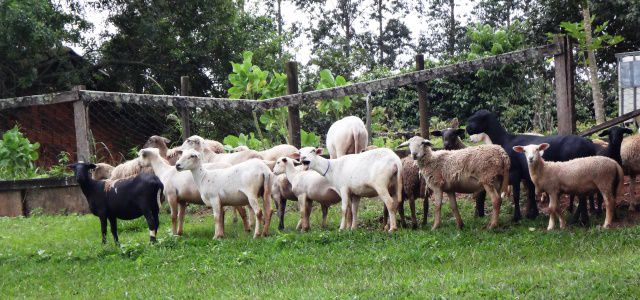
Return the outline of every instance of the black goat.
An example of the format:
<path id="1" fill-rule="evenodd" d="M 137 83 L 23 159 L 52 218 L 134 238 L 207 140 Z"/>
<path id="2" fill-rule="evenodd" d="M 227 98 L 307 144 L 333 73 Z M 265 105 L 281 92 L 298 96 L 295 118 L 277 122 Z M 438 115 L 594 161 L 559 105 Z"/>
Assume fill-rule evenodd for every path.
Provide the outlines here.
<path id="1" fill-rule="evenodd" d="M 513 146 L 520 145 L 538 144 L 547 143 L 552 146 L 544 152 L 543 158 L 548 161 L 567 161 L 575 158 L 591 156 L 595 155 L 596 151 L 592 142 L 584 138 L 574 135 L 535 136 L 531 135 L 517 135 L 509 133 L 506 130 L 499 122 L 497 116 L 492 112 L 485 110 L 479 110 L 468 119 L 466 129 L 469 134 L 486 133 L 494 144 L 501 145 L 511 158 L 510 181 L 512 185 L 512 190 L 514 206 L 514 213 L 513 218 L 515 222 L 521 219 L 521 215 L 519 203 L 520 193 L 520 182 L 523 181 L 527 189 L 527 217 L 531 219 L 538 217 L 539 213 L 535 199 L 535 187 L 530 177 L 526 160 L 525 155 L 520 155 L 512 150 Z"/>
<path id="2" fill-rule="evenodd" d="M 99 217 L 101 225 L 102 243 L 106 243 L 106 234 L 107 220 L 109 220 L 112 235 L 116 243 L 119 243 L 117 232 L 117 219 L 129 220 L 137 218 L 144 215 L 147 222 L 150 233 L 150 241 L 155 243 L 159 221 L 158 216 L 159 210 L 157 198 L 160 192 L 164 188 L 161 182 L 155 175 L 143 173 L 133 178 L 123 179 L 116 182 L 109 188 L 105 191 L 105 180 L 96 181 L 92 179 L 88 171 L 97 167 L 94 164 L 79 162 L 69 166 L 74 170 L 75 178 L 87 200 L 91 211 L 94 215 Z"/>

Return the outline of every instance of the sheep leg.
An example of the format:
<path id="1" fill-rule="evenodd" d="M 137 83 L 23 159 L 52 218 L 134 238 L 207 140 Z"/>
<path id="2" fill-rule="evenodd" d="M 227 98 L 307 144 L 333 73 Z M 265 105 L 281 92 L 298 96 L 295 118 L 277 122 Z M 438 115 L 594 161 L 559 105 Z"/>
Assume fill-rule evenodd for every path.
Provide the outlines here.
<path id="1" fill-rule="evenodd" d="M 474 197 L 476 204 L 475 217 L 484 217 L 485 215 L 485 205 L 486 191 L 479 191 L 481 192 L 474 193 Z"/>
<path id="2" fill-rule="evenodd" d="M 235 225 L 237 223 L 238 219 L 238 212 L 234 209 L 233 214 L 232 221 Z"/>
<path id="3" fill-rule="evenodd" d="M 178 213 L 178 203 L 176 197 L 173 195 L 167 195 L 167 201 L 169 204 L 170 209 L 171 213 L 172 230 L 172 234 L 174 235 L 178 235 L 177 227 Z"/>
<path id="4" fill-rule="evenodd" d="M 360 197 L 356 196 L 353 196 L 351 200 L 351 214 L 352 212 L 351 230 L 353 230 L 357 229 L 357 216 L 359 207 Z"/>
<path id="5" fill-rule="evenodd" d="M 377 188 L 376 191 L 380 199 L 382 199 L 389 213 L 389 217 L 388 221 L 389 227 L 389 232 L 397 231 L 396 216 L 397 210 L 397 206 L 398 202 L 391 196 L 386 188 Z M 354 213 L 354 221 L 355 219 L 355 211 Z"/>
<path id="6" fill-rule="evenodd" d="M 636 190 L 635 186 L 636 182 L 636 174 L 630 174 L 629 177 L 630 177 L 629 190 L 630 203 L 629 204 L 629 211 L 636 211 L 636 203 L 637 205 L 636 198 Z"/>
<path id="7" fill-rule="evenodd" d="M 271 218 L 273 214 L 272 212 L 270 199 L 263 199 L 264 218 L 264 222 L 262 236 L 268 236 L 269 232 Z M 267 197 L 265 198 L 269 198 L 271 197 Z"/>
<path id="8" fill-rule="evenodd" d="M 178 221 L 177 228 L 177 234 L 181 236 L 183 233 L 184 220 L 187 204 L 186 202 L 180 202 L 178 206 L 177 221 Z"/>
<path id="9" fill-rule="evenodd" d="M 501 206 L 501 199 L 500 195 L 493 185 L 489 184 L 485 185 L 484 186 L 485 192 L 491 197 L 492 205 L 493 210 L 490 222 L 489 222 L 487 228 L 492 229 L 498 226 L 500 210 Z"/>
<path id="10" fill-rule="evenodd" d="M 435 207 L 434 218 L 434 223 L 432 226 L 432 230 L 436 230 L 440 225 L 441 221 L 441 208 L 443 195 L 442 191 L 436 191 L 434 190 L 435 197 L 434 202 Z"/>
<path id="11" fill-rule="evenodd" d="M 574 199 L 574 195 L 569 195 L 569 200 L 567 210 L 571 213 L 575 212 L 574 211 L 574 205 L 573 201 Z"/>
<path id="12" fill-rule="evenodd" d="M 517 180 L 515 180 L 509 181 L 512 183 L 514 212 L 513 213 L 513 222 L 518 222 L 522 217 L 520 207 L 520 179 L 518 176 Z"/>
<path id="13" fill-rule="evenodd" d="M 148 227 L 149 230 L 150 242 L 155 244 L 156 240 L 157 231 L 159 223 L 157 215 L 157 212 L 154 217 L 154 213 L 150 211 L 149 211 L 144 214 Z"/>
<path id="14" fill-rule="evenodd" d="M 597 216 L 602 216 L 603 210 L 603 194 L 599 192 L 596 194 L 597 200 L 597 207 L 595 211 Z"/>
<path id="15" fill-rule="evenodd" d="M 464 224 L 459 211 L 457 204 L 456 196 L 455 193 L 451 192 L 452 193 L 447 193 L 447 194 L 450 204 L 453 213 L 456 220 L 457 226 L 461 230 L 464 226 Z"/>
<path id="16" fill-rule="evenodd" d="M 400 225 L 402 228 L 406 228 L 407 226 L 405 217 L 404 204 L 404 200 L 398 203 L 398 210 L 400 222 Z M 385 207 L 386 209 L 386 206 Z"/>
<path id="17" fill-rule="evenodd" d="M 422 225 L 425 226 L 427 225 L 428 221 L 429 202 L 429 192 L 427 192 L 427 193 L 423 199 L 423 216 Z"/>
<path id="18" fill-rule="evenodd" d="M 353 216 L 351 209 L 350 204 L 347 208 L 347 221 L 346 227 L 349 228 L 351 227 L 352 221 L 352 214 Z"/>
<path id="19" fill-rule="evenodd" d="M 308 217 L 310 214 L 306 211 L 310 209 L 310 205 L 307 205 L 307 198 L 306 194 L 301 194 L 298 198 L 298 202 L 300 210 L 300 221 L 301 219 L 300 228 L 300 232 L 304 232 L 308 231 L 309 227 L 309 222 Z"/>
<path id="20" fill-rule="evenodd" d="M 256 216 L 254 211 L 250 205 L 245 206 L 248 208 L 248 220 L 249 226 L 254 226 L 255 224 L 254 225 L 256 217 Z"/>
<path id="21" fill-rule="evenodd" d="M 411 212 L 412 228 L 413 229 L 417 229 L 418 223 L 417 225 L 417 220 L 415 203 L 415 199 L 414 195 L 410 195 L 409 198 L 409 203 Z"/>
<path id="22" fill-rule="evenodd" d="M 254 239 L 261 235 L 260 225 L 262 224 L 263 215 L 261 210 L 258 204 L 258 202 L 255 196 L 248 196 L 248 200 L 252 210 L 253 210 L 255 217 L 254 231 L 254 235 L 253 237 Z"/>
<path id="23" fill-rule="evenodd" d="M 321 226 L 323 229 L 327 227 L 327 219 L 329 206 L 324 204 L 321 204 L 322 218 L 322 224 Z"/>
<path id="24" fill-rule="evenodd" d="M 119 242 L 117 230 L 117 218 L 113 217 L 109 217 L 108 220 L 109 220 L 111 232 L 113 237 L 116 244 L 119 245 Z"/>
<path id="25" fill-rule="evenodd" d="M 225 209 L 221 206 L 220 199 L 216 198 L 211 201 L 214 219 L 215 226 L 214 231 L 214 239 L 219 239 L 223 237 L 224 235 L 224 214 L 223 209 Z"/>
<path id="26" fill-rule="evenodd" d="M 555 227 L 555 218 L 557 215 L 558 197 L 558 193 L 554 193 L 549 195 L 550 196 L 549 211 L 549 221 L 548 225 L 547 230 L 553 230 Z"/>
<path id="27" fill-rule="evenodd" d="M 610 227 L 614 217 L 615 207 L 615 199 L 611 191 L 605 191 L 607 192 L 603 193 L 604 198 L 604 202 L 606 206 L 605 219 L 605 221 L 603 225 L 604 228 L 608 228 Z"/>
<path id="28" fill-rule="evenodd" d="M 533 183 L 534 182 L 529 181 L 526 183 L 527 189 L 527 218 L 530 219 L 535 219 L 539 214 L 539 212 L 535 198 L 535 187 Z"/>
<path id="29" fill-rule="evenodd" d="M 106 244 L 107 223 L 107 218 L 103 216 L 100 216 L 101 233 L 102 241 L 103 244 Z"/>
<path id="30" fill-rule="evenodd" d="M 310 217 L 312 210 L 312 201 L 308 198 L 306 198 L 306 217 L 305 215 L 306 221 L 306 226 L 307 226 L 306 230 L 307 232 L 310 228 Z"/>
<path id="31" fill-rule="evenodd" d="M 274 201 L 279 204 L 277 208 L 279 220 L 278 229 L 280 230 L 284 230 L 284 218 L 285 210 L 287 199 L 278 196 L 276 200 L 274 197 Z"/>
<path id="32" fill-rule="evenodd" d="M 238 213 L 239 214 L 243 224 L 243 228 L 245 232 L 250 232 L 250 227 L 249 223 L 247 219 L 247 215 L 246 210 L 244 206 L 236 206 L 235 209 Z"/>
<path id="33" fill-rule="evenodd" d="M 345 230 L 347 226 L 347 210 L 348 210 L 351 203 L 350 202 L 349 193 L 347 189 L 343 189 L 340 191 L 341 197 L 341 202 L 342 216 L 340 228 L 339 230 Z"/>

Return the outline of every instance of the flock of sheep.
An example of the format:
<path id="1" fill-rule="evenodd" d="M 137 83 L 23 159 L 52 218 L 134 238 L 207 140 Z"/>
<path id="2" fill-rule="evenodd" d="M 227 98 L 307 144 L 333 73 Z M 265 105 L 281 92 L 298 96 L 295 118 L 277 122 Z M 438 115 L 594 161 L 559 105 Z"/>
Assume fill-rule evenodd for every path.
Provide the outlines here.
<path id="1" fill-rule="evenodd" d="M 468 147 L 460 140 L 466 135 L 456 122 L 449 128 L 432 132 L 433 136 L 441 136 L 445 150 L 434 150 L 430 140 L 415 136 L 400 145 L 409 149 L 410 155 L 401 159 L 393 150 L 367 145 L 367 130 L 359 118 L 352 116 L 337 121 L 329 129 L 326 139 L 330 159 L 322 157 L 323 148 L 305 147 L 299 150 L 290 145 L 281 145 L 259 152 L 240 146 L 232 153 L 225 153 L 221 143 L 192 135 L 179 147 L 168 149 L 169 140 L 159 136 L 150 137 L 138 157 L 115 167 L 104 164 L 77 163 L 72 165 L 76 178 L 89 204 L 91 212 L 101 219 L 102 241 L 106 242 L 106 225 L 109 220 L 114 238 L 117 243 L 117 219 L 131 219 L 144 216 L 149 226 L 151 242 L 156 240 L 160 199 L 165 198 L 171 210 L 172 234 L 183 234 L 184 216 L 188 203 L 212 206 L 215 223 L 215 239 L 224 236 L 224 207 L 232 207 L 240 215 L 246 232 L 254 228 L 254 238 L 268 233 L 272 214 L 271 199 L 275 202 L 279 218 L 279 229 L 284 229 L 284 217 L 287 200 L 298 201 L 300 215 L 297 230 L 308 231 L 312 202 L 319 203 L 322 213 L 322 226 L 325 227 L 329 206 L 340 203 L 342 215 L 340 229 L 357 228 L 359 202 L 362 197 L 379 198 L 384 204 L 383 225 L 389 231 L 397 230 L 396 213 L 400 212 L 400 222 L 405 227 L 404 200 L 410 203 L 412 226 L 417 227 L 415 198 L 424 198 L 424 225 L 427 219 L 429 195 L 433 195 L 435 206 L 433 229 L 440 227 L 443 194 L 447 194 L 458 228 L 464 227 L 456 202 L 456 193 L 474 194 L 477 216 L 484 216 L 484 197 L 490 196 L 492 207 L 488 228 L 495 228 L 498 224 L 502 198 L 510 192 L 514 202 L 514 221 L 521 218 L 519 205 L 520 183 L 527 189 L 527 216 L 534 219 L 538 214 L 537 200 L 542 196 L 549 198 L 549 230 L 554 229 L 556 220 L 565 228 L 565 222 L 559 209 L 559 199 L 563 194 L 570 196 L 570 211 L 576 195 L 580 200 L 575 214 L 584 222 L 588 217 L 587 199 L 593 212 L 607 211 L 603 227 L 608 228 L 612 222 L 616 198 L 623 185 L 625 172 L 631 176 L 630 195 L 635 199 L 635 175 L 640 172 L 640 135 L 623 138 L 632 132 L 629 128 L 614 127 L 602 132 L 599 136 L 609 136 L 609 142 L 593 141 L 574 135 L 552 136 L 508 133 L 493 112 L 480 110 L 467 120 L 466 130 L 474 141 L 483 141 L 485 145 Z"/>

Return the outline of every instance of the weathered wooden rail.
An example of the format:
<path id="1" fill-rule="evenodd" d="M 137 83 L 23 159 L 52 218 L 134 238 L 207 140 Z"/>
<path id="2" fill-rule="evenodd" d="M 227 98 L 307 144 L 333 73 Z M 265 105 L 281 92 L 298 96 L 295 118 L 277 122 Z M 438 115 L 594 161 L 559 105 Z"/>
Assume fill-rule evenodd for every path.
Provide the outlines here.
<path id="1" fill-rule="evenodd" d="M 418 92 L 420 123 L 420 134 L 428 138 L 429 105 L 426 95 L 427 91 L 424 82 L 434 79 L 463 73 L 467 73 L 498 65 L 516 63 L 553 56 L 556 67 L 555 77 L 558 112 L 559 133 L 572 133 L 575 129 L 575 111 L 573 107 L 573 69 L 570 44 L 567 38 L 560 37 L 554 43 L 536 47 L 424 70 L 424 58 L 420 55 L 416 56 L 416 71 L 364 82 L 360 82 L 338 87 L 298 93 L 297 67 L 295 62 L 287 63 L 286 68 L 288 79 L 288 95 L 262 100 L 234 99 L 188 96 L 189 82 L 186 76 L 181 78 L 181 89 L 180 96 L 107 92 L 86 90 L 80 86 L 71 91 L 52 94 L 22 97 L 0 100 L 0 109 L 52 104 L 67 102 L 74 102 L 74 115 L 78 153 L 78 159 L 88 160 L 90 156 L 90 149 L 88 141 L 88 124 L 87 103 L 97 101 L 106 101 L 116 103 L 130 103 L 153 106 L 172 106 L 178 108 L 183 125 L 183 136 L 191 135 L 186 108 L 201 108 L 216 107 L 222 109 L 237 109 L 260 110 L 282 107 L 289 107 L 289 132 L 291 144 L 300 147 L 300 121 L 298 107 L 304 104 L 311 104 L 315 101 L 358 94 L 364 94 L 416 84 Z"/>
<path id="2" fill-rule="evenodd" d="M 625 114 L 605 122 L 594 126 L 578 134 L 581 136 L 588 136 L 592 134 L 624 122 L 635 117 L 640 116 L 640 109 L 638 109 Z"/>

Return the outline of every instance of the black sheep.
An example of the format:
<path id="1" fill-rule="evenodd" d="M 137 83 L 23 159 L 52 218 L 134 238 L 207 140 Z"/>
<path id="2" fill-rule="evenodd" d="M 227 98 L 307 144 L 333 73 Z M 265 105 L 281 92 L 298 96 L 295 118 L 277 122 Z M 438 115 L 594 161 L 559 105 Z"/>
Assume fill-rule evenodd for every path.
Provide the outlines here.
<path id="1" fill-rule="evenodd" d="M 155 243 L 159 221 L 158 216 L 159 210 L 157 198 L 160 191 L 164 188 L 161 182 L 155 175 L 143 173 L 131 178 L 116 181 L 111 187 L 105 190 L 105 180 L 96 181 L 92 179 L 88 171 L 96 168 L 96 165 L 88 163 L 78 162 L 69 166 L 74 170 L 75 178 L 87 200 L 91 211 L 94 215 L 99 217 L 101 225 L 102 242 L 106 244 L 106 233 L 107 221 L 108 219 L 111 227 L 111 232 L 116 243 L 118 243 L 117 226 L 117 219 L 129 220 L 144 216 L 147 222 L 150 233 L 150 241 Z"/>
<path id="2" fill-rule="evenodd" d="M 593 156 L 596 152 L 592 142 L 584 138 L 574 135 L 535 136 L 531 135 L 517 135 L 509 133 L 506 130 L 499 122 L 497 116 L 492 112 L 485 110 L 479 110 L 468 119 L 466 129 L 469 134 L 486 133 L 494 144 L 501 145 L 511 158 L 510 181 L 512 185 L 512 190 L 514 205 L 514 214 L 513 218 L 516 222 L 521 219 L 521 214 L 519 205 L 520 191 L 520 182 L 523 181 L 527 189 L 527 217 L 531 219 L 537 217 L 539 213 L 535 199 L 535 187 L 530 177 L 525 156 L 513 151 L 513 146 L 520 145 L 538 144 L 547 143 L 552 146 L 544 152 L 543 158 L 548 161 L 567 161 L 575 158 Z"/>

